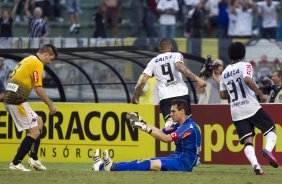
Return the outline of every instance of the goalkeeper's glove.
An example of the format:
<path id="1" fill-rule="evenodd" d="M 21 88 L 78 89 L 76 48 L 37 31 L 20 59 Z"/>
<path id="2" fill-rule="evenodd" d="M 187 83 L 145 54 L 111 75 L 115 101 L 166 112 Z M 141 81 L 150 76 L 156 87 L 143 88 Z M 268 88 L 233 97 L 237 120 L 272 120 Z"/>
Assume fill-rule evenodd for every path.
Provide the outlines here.
<path id="1" fill-rule="evenodd" d="M 147 122 L 142 121 L 144 122 L 139 122 L 133 121 L 129 124 L 134 128 L 137 128 L 150 134 L 152 133 L 152 128 L 148 127 L 146 123 Z"/>
<path id="2" fill-rule="evenodd" d="M 129 112 L 126 114 L 126 118 L 129 119 L 133 120 L 131 121 L 140 122 L 144 122 L 142 118 L 140 118 L 142 117 L 137 114 L 133 112 Z"/>

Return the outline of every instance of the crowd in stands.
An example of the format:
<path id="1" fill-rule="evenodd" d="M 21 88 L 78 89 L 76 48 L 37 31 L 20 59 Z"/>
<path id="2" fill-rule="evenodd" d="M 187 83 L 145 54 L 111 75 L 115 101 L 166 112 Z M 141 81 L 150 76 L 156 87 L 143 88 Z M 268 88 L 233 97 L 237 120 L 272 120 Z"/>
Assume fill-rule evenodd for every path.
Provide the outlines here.
<path id="1" fill-rule="evenodd" d="M 88 37 L 120 37 L 120 27 L 125 21 L 123 14 L 123 9 L 126 5 L 130 10 L 129 28 L 126 32 L 127 37 L 137 37 L 141 36 L 141 30 L 144 30 L 146 37 L 165 37 L 169 38 L 180 37 L 184 37 L 199 38 L 203 37 L 232 38 L 250 38 L 259 34 L 262 38 L 273 39 L 282 39 L 282 29 L 280 23 L 282 15 L 281 6 L 281 0 L 276 1 L 272 0 L 129 0 L 96 0 L 100 2 L 93 3 L 93 9 L 94 29 L 93 34 Z M 0 37 L 12 36 L 12 29 L 13 21 L 16 22 L 24 21 L 30 24 L 30 18 L 31 14 L 37 7 L 37 12 L 42 11 L 40 19 L 43 19 L 40 24 L 45 24 L 40 32 L 48 32 L 49 28 L 48 22 L 51 21 L 65 22 L 62 14 L 62 10 L 68 14 L 69 32 L 78 34 L 81 27 L 80 20 L 80 16 L 83 12 L 80 7 L 80 0 L 2 0 L 2 5 L 9 4 L 13 4 L 13 8 L 7 9 L 1 7 L 0 30 Z M 181 29 L 181 35 L 176 35 L 176 29 Z M 90 16 L 87 21 L 92 21 Z M 49 36 L 52 36 L 52 31 L 50 31 Z"/>

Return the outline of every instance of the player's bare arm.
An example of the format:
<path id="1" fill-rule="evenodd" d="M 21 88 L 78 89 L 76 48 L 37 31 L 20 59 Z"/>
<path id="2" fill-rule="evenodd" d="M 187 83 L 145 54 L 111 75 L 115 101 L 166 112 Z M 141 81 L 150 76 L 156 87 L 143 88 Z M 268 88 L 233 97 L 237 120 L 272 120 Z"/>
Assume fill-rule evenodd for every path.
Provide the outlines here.
<path id="1" fill-rule="evenodd" d="M 176 62 L 176 69 L 184 75 L 192 80 L 197 82 L 200 87 L 204 87 L 206 86 L 206 82 L 202 79 L 196 75 L 190 70 L 186 67 L 185 66 L 182 62 Z"/>
<path id="2" fill-rule="evenodd" d="M 55 106 L 53 102 L 49 99 L 44 90 L 41 86 L 35 86 L 34 88 L 39 97 L 41 98 L 48 107 L 50 111 L 51 114 L 55 114 L 56 112 L 57 111 Z"/>
<path id="3" fill-rule="evenodd" d="M 225 99 L 229 100 L 230 98 L 230 97 L 227 91 L 226 90 L 224 91 L 220 91 L 220 97 L 221 99 Z"/>
<path id="4" fill-rule="evenodd" d="M 131 102 L 134 104 L 138 104 L 139 103 L 138 100 L 139 96 L 141 96 L 143 89 L 146 83 L 150 77 L 149 75 L 145 74 L 141 74 L 141 75 L 138 80 L 135 90 L 133 94 Z"/>
<path id="5" fill-rule="evenodd" d="M 196 86 L 196 93 L 199 94 L 204 92 L 205 90 L 205 88 L 199 86 L 198 82 Z M 202 75 L 201 79 L 205 80 L 205 77 L 203 76 Z"/>
<path id="6" fill-rule="evenodd" d="M 167 142 L 165 143 L 171 142 L 173 141 L 171 136 L 163 133 L 162 130 L 159 129 L 155 127 L 148 124 L 147 125 L 148 127 L 152 129 L 151 135 L 155 138 L 163 142 Z"/>
<path id="7" fill-rule="evenodd" d="M 247 85 L 250 89 L 254 91 L 255 94 L 259 97 L 262 102 L 266 102 L 267 100 L 267 96 L 262 93 L 258 88 L 254 81 L 253 81 L 251 77 L 245 77 L 244 80 Z"/>

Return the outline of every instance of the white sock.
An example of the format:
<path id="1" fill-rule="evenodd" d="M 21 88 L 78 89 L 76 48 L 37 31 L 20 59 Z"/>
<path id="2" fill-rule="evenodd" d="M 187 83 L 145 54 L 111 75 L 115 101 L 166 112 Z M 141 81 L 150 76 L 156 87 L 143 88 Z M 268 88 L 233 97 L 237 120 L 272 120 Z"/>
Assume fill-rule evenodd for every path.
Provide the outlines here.
<path id="1" fill-rule="evenodd" d="M 272 131 L 270 132 L 266 135 L 266 142 L 265 149 L 270 152 L 272 152 L 273 149 L 276 144 L 277 136 L 275 132 Z"/>
<path id="2" fill-rule="evenodd" d="M 259 165 L 259 164 L 257 160 L 257 158 L 255 154 L 255 151 L 252 145 L 247 145 L 246 147 L 245 145 L 244 152 L 247 158 L 250 162 L 252 166 L 253 168 L 254 166 L 255 165 Z"/>

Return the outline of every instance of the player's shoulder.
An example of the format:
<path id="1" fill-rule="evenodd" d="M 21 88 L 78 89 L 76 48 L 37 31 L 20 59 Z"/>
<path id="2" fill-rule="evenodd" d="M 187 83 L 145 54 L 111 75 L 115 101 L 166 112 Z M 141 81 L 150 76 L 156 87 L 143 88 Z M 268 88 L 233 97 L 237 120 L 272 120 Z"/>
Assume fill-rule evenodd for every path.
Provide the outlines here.
<path id="1" fill-rule="evenodd" d="M 179 52 L 170 52 L 170 54 L 175 55 L 183 55 Z"/>
<path id="2" fill-rule="evenodd" d="M 32 55 L 31 55 L 27 57 L 21 62 L 27 63 L 26 64 L 30 66 L 31 66 L 31 65 L 38 68 L 43 68 L 43 64 L 36 56 Z"/>

